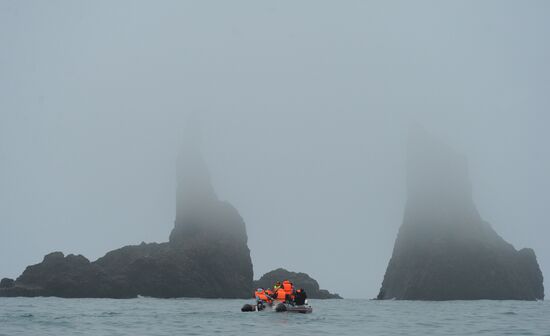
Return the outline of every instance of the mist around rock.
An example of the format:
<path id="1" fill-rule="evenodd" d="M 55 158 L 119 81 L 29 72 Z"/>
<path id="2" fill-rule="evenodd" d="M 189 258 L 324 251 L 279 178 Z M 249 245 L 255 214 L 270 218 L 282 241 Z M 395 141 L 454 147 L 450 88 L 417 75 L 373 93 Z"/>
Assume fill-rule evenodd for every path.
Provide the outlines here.
<path id="1" fill-rule="evenodd" d="M 164 243 L 142 243 L 138 245 L 126 246 L 109 252 L 104 256 L 93 262 L 81 255 L 65 255 L 61 252 L 54 252 L 46 255 L 41 263 L 27 267 L 21 276 L 14 281 L 3 279 L 0 288 L 0 296 L 55 296 L 71 298 L 132 298 L 138 295 L 163 298 L 178 297 L 223 298 L 248 298 L 251 294 L 253 271 L 245 223 L 233 205 L 218 199 L 210 182 L 210 176 L 196 143 L 192 142 L 181 151 L 178 161 L 178 168 L 175 224 L 168 241 Z"/>
<path id="2" fill-rule="evenodd" d="M 167 242 L 130 245 L 109 252 L 92 263 L 85 256 L 54 252 L 46 255 L 41 263 L 29 266 L 15 281 L 4 277 L 0 283 L 0 296 L 56 296 L 70 298 L 133 298 L 139 295 L 152 297 L 249 298 L 256 287 L 270 288 L 276 281 L 291 280 L 299 288 L 304 288 L 310 298 L 329 299 L 342 297 L 321 288 L 316 280 L 304 273 L 297 273 L 278 268 L 253 281 L 253 270 L 245 222 L 237 210 L 230 203 L 219 200 L 212 185 L 209 173 L 196 141 L 188 141 L 181 151 L 177 164 L 176 214 L 174 227 Z M 449 146 L 422 129 L 413 127 L 409 139 L 407 177 L 407 200 L 403 220 L 377 299 L 432 300 L 544 300 L 543 276 L 533 250 L 526 248 L 518 251 L 495 232 L 491 225 L 483 220 L 474 204 L 466 159 Z"/>
<path id="3" fill-rule="evenodd" d="M 543 276 L 533 250 L 528 248 L 517 250 L 497 234 L 489 223 L 483 220 L 473 201 L 466 158 L 435 137 L 418 126 L 411 131 L 408 152 L 408 170 L 407 201 L 402 222 L 379 294 L 377 299 L 436 300 L 474 300 L 483 299 L 506 300 L 540 300 L 544 298 Z"/>
<path id="4" fill-rule="evenodd" d="M 0 296 L 53 296 L 69 298 L 133 298 L 140 296 L 164 298 L 185 297 L 212 298 L 250 298 L 256 287 L 270 287 L 277 281 L 288 279 L 306 290 L 309 297 L 321 299 L 340 298 L 340 296 L 320 288 L 318 282 L 306 274 L 291 272 L 281 269 L 270 272 L 253 282 L 253 271 L 245 223 L 239 213 L 230 203 L 219 200 L 212 186 L 208 169 L 199 150 L 198 135 L 190 133 L 178 158 L 175 225 L 166 243 L 144 243 L 127 246 L 111 251 L 92 263 L 85 256 L 70 254 L 66 256 L 61 252 L 53 252 L 45 256 L 41 263 L 29 266 L 16 280 L 5 278 L 0 281 Z"/>

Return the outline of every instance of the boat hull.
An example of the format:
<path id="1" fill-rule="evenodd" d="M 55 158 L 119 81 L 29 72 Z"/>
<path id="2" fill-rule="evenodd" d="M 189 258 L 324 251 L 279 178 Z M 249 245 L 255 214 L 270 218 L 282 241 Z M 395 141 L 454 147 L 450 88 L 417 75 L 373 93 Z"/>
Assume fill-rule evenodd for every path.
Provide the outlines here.
<path id="1" fill-rule="evenodd" d="M 280 302 L 280 303 L 274 305 L 273 310 L 277 312 L 301 313 L 305 314 L 310 313 L 313 311 L 311 306 L 309 305 L 300 305 L 298 306 Z"/>

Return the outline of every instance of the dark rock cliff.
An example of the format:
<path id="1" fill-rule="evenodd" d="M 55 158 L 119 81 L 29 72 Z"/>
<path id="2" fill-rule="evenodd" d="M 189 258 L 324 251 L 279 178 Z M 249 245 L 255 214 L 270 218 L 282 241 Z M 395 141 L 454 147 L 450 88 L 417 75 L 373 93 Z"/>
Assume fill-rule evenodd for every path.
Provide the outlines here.
<path id="1" fill-rule="evenodd" d="M 187 148 L 178 159 L 177 211 L 175 225 L 168 242 L 127 246 L 109 252 L 93 263 L 81 255 L 64 255 L 60 252 L 49 253 L 40 264 L 29 266 L 15 282 L 5 279 L 0 287 L 0 296 L 42 296 L 130 298 L 139 295 L 157 297 L 249 298 L 252 285 L 253 270 L 247 240 L 245 223 L 235 208 L 229 204 L 218 199 L 210 183 L 209 174 L 200 154 L 192 148 Z"/>
<path id="2" fill-rule="evenodd" d="M 439 300 L 507 299 L 524 300 L 544 299 L 543 276 L 532 249 L 517 250 L 497 234 L 489 223 L 482 220 L 473 201 L 466 160 L 446 145 L 441 143 L 421 130 L 415 130 L 410 139 L 408 163 L 408 198 L 405 209 L 403 222 L 399 230 L 392 255 L 377 299 Z"/>
<path id="3" fill-rule="evenodd" d="M 272 288 L 274 284 L 278 281 L 290 280 L 297 288 L 303 288 L 306 292 L 309 298 L 318 299 L 341 299 L 340 295 L 331 293 L 327 290 L 321 289 L 317 281 L 305 273 L 299 273 L 288 271 L 282 267 L 264 274 L 259 280 L 254 280 L 254 288 Z"/>

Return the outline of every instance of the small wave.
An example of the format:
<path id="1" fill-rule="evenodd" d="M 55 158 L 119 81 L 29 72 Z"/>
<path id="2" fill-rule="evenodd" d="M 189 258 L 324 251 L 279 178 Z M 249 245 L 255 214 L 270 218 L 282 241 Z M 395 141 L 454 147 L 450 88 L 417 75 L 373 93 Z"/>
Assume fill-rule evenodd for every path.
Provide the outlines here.
<path id="1" fill-rule="evenodd" d="M 507 315 L 517 315 L 517 313 L 512 311 L 507 311 L 509 312 L 504 312 L 500 314 Z"/>

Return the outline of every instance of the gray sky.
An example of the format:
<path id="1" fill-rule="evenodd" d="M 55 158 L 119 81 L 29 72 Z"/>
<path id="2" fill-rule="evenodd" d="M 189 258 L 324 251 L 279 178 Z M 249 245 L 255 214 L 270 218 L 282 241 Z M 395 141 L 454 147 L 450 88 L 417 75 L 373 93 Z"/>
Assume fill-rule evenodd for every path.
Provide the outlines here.
<path id="1" fill-rule="evenodd" d="M 309 273 L 325 287 L 348 297 L 374 297 L 378 292 L 402 217 L 405 193 L 405 144 L 408 125 L 415 121 L 448 141 L 469 158 L 475 199 L 482 216 L 515 248 L 534 247 L 544 274 L 550 267 L 548 213 L 550 182 L 550 113 L 550 2 L 544 1 L 187 1 L 0 1 L 0 272 L 0 276 L 15 277 L 50 251 L 83 254 L 92 260 L 119 246 L 147 241 L 167 241 L 175 215 L 175 161 L 188 113 L 198 115 L 203 127 L 203 149 L 218 195 L 234 205 L 246 221 L 256 277 L 278 266 Z M 303 238 L 303 246 L 273 238 L 274 229 Z"/>

